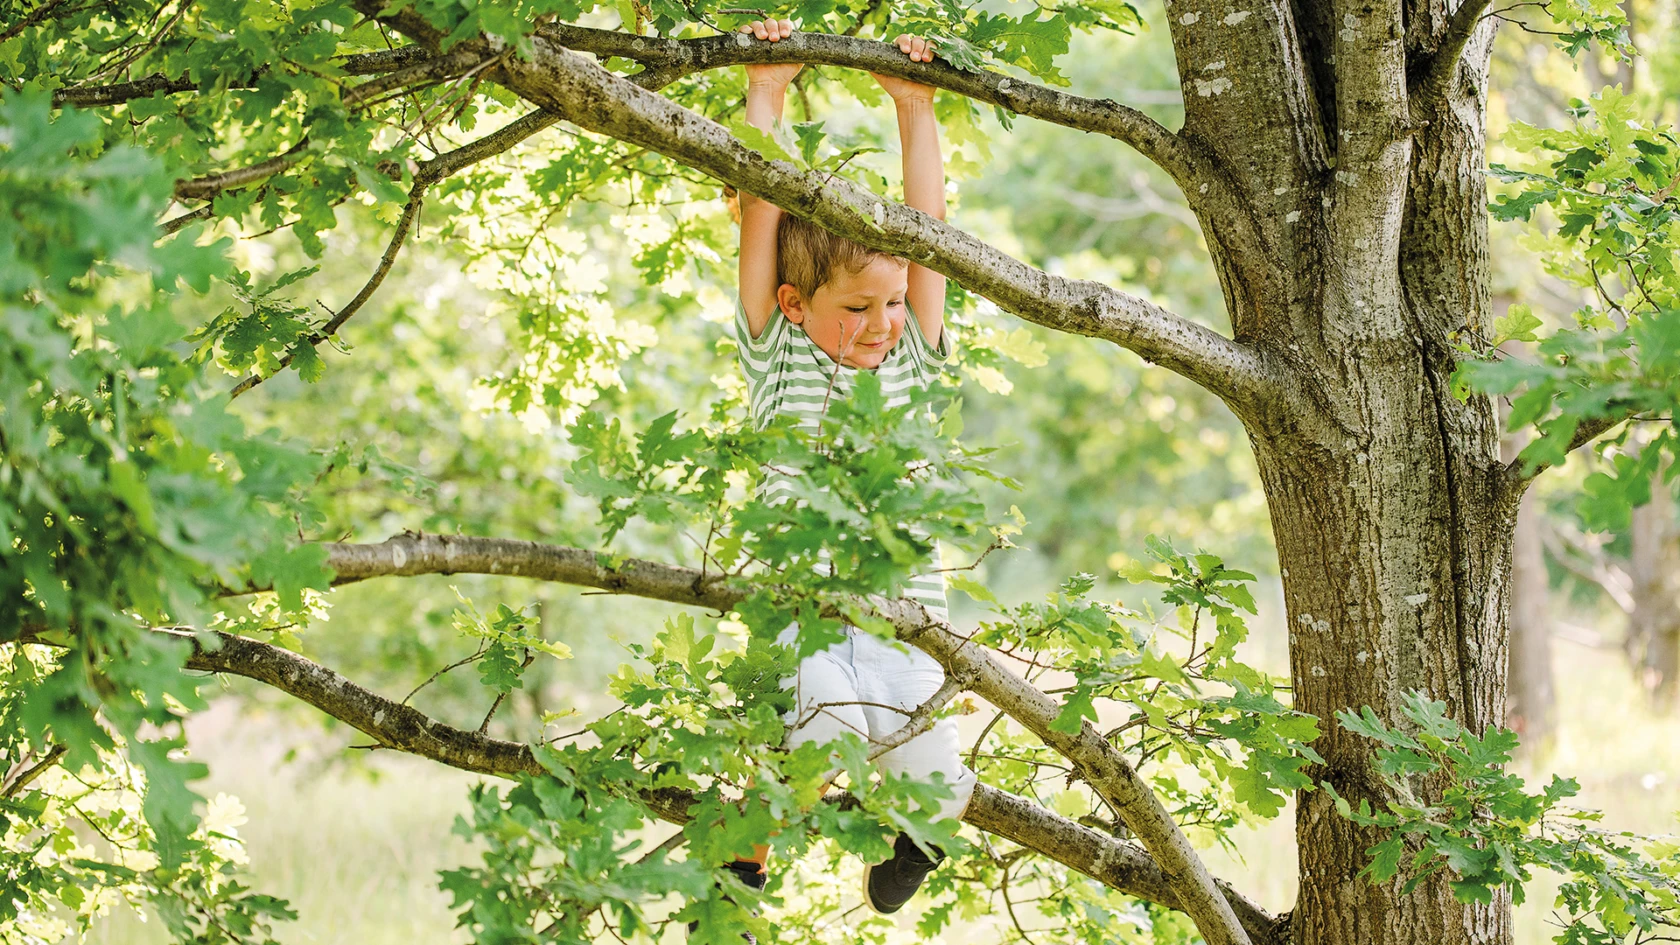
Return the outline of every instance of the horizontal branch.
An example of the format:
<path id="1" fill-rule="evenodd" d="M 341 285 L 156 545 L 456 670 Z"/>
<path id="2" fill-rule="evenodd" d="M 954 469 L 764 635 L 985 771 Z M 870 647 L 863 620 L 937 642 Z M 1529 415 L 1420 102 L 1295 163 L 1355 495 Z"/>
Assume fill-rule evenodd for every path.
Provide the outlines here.
<path id="1" fill-rule="evenodd" d="M 212 650 L 203 644 L 206 635 L 173 628 L 152 631 L 185 641 L 194 647 L 185 668 L 195 671 L 231 674 L 258 681 L 296 698 L 367 735 L 383 748 L 400 751 L 470 772 L 500 777 L 539 776 L 546 773 L 529 746 L 446 725 L 407 705 L 388 699 L 305 657 L 273 645 L 222 632 L 211 633 L 218 645 Z M 1019 797 L 984 785 L 977 785 L 963 819 L 974 826 L 1052 858 L 1123 893 L 1178 909 L 1169 877 L 1137 846 L 1110 838 Z M 641 798 L 660 818 L 679 825 L 687 822 L 694 798 L 685 791 L 667 788 L 642 793 Z M 1279 921 L 1235 892 L 1226 893 L 1258 942 L 1272 941 Z"/>
<path id="2" fill-rule="evenodd" d="M 1021 317 L 1050 328 L 1112 341 L 1213 391 L 1246 416 L 1270 399 L 1271 375 L 1258 351 L 1174 314 L 1149 301 L 1096 282 L 1052 276 L 926 214 L 870 194 L 841 179 L 803 171 L 784 161 L 771 161 L 740 144 L 725 127 L 605 70 L 584 56 L 535 37 L 529 59 L 505 62 L 497 79 L 524 98 L 584 128 L 656 151 L 814 222 L 829 231 L 939 271 Z"/>
<path id="3" fill-rule="evenodd" d="M 796 63 L 833 66 L 870 71 L 930 85 L 1025 116 L 1088 132 L 1100 133 L 1126 143 L 1182 183 L 1200 183 L 1200 156 L 1173 132 L 1143 112 L 1108 99 L 1095 99 L 1071 94 L 995 72 L 961 70 L 940 59 L 927 63 L 913 62 L 892 44 L 846 36 L 798 31 L 777 43 L 759 42 L 742 33 L 687 39 L 669 39 L 563 24 L 537 26 L 536 34 L 570 50 L 638 62 L 645 66 L 676 69 L 685 74 L 745 64 Z"/>
<path id="4" fill-rule="evenodd" d="M 1588 419 L 1579 425 L 1565 448 L 1566 454 L 1582 448 L 1619 425 L 1636 417 L 1639 411 L 1634 409 L 1628 409 L 1624 413 Z M 1505 464 L 1504 474 L 1508 482 L 1514 483 L 1519 489 L 1525 487 L 1527 483 L 1551 466 L 1543 463 L 1531 471 L 1526 471 L 1526 461 L 1519 457 Z"/>
<path id="5" fill-rule="evenodd" d="M 199 90 L 202 83 L 186 75 L 170 77 L 159 72 L 136 80 L 103 85 L 64 88 L 53 91 L 52 107 L 74 106 L 84 108 L 107 107 L 160 94 L 174 94 Z M 394 49 L 345 56 L 338 66 L 347 75 L 371 75 L 391 72 L 413 66 L 432 57 L 422 46 L 412 45 Z M 259 77 L 260 73 L 241 79 L 226 79 L 223 88 L 251 88 Z M 223 82 L 223 77 L 213 76 L 210 81 Z"/>
<path id="6" fill-rule="evenodd" d="M 1111 100 L 1079 96 L 993 71 L 964 71 L 940 59 L 927 63 L 913 62 L 892 44 L 840 35 L 799 32 L 775 43 L 759 42 L 741 33 L 677 40 L 564 24 L 539 25 L 535 34 L 570 50 L 640 62 L 650 71 L 661 71 L 666 82 L 684 74 L 745 64 L 798 63 L 866 70 L 926 84 L 1035 119 L 1109 137 L 1125 143 L 1170 175 L 1195 211 L 1217 224 L 1218 236 L 1251 284 L 1262 289 L 1270 284 L 1277 267 L 1247 206 L 1212 154 L 1137 109 Z"/>
<path id="7" fill-rule="evenodd" d="M 345 91 L 340 99 L 346 107 L 353 108 L 384 93 L 413 84 L 457 76 L 483 65 L 491 56 L 458 47 L 449 53 L 414 62 Z M 276 175 L 308 155 L 309 141 L 307 133 L 285 153 L 251 165 L 198 178 L 177 180 L 173 191 L 176 199 L 183 201 L 212 199 L 220 193 L 249 185 Z"/>
<path id="8" fill-rule="evenodd" d="M 1173 881 L 1174 894 L 1211 945 L 1248 942 L 1242 925 L 1178 825 L 1126 759 L 1087 722 L 1075 735 L 1052 729 L 1062 706 L 997 661 L 986 647 L 973 644 L 912 600 L 872 598 L 834 598 L 825 607 L 830 616 L 842 616 L 846 607 L 866 610 L 894 625 L 897 638 L 933 656 L 949 675 L 969 681 L 972 690 L 1031 730 L 1039 739 L 1071 761 L 1082 778 L 1111 805 Z M 474 573 L 538 578 L 725 612 L 751 592 L 745 583 L 692 569 L 635 559 L 619 560 L 587 550 L 517 540 L 405 533 L 378 544 L 323 543 L 328 565 L 337 572 L 336 584 L 385 575 Z"/>

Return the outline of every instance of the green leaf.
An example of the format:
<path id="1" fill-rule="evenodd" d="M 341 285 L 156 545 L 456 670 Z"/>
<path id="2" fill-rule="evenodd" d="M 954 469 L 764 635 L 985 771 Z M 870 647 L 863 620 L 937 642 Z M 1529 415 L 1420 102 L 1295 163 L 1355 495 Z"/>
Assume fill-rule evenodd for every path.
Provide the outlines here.
<path id="1" fill-rule="evenodd" d="M 1512 340 L 1532 342 L 1538 340 L 1535 331 L 1543 326 L 1543 321 L 1533 313 L 1529 305 L 1518 303 L 1509 306 L 1506 315 L 1495 320 L 1491 345 L 1495 346 Z"/>
<path id="2" fill-rule="evenodd" d="M 1366 850 L 1366 854 L 1371 857 L 1371 861 L 1362 871 L 1374 884 L 1385 884 L 1399 873 L 1399 862 L 1405 851 L 1404 836 L 1399 833 L 1394 833 L 1384 840 Z"/>
<path id="3" fill-rule="evenodd" d="M 1092 692 L 1085 687 L 1080 686 L 1065 694 L 1062 709 L 1049 726 L 1052 731 L 1072 735 L 1077 734 L 1081 731 L 1086 720 L 1095 722 L 1098 717 L 1092 701 Z"/>
<path id="4" fill-rule="evenodd" d="M 999 602 L 991 590 L 968 575 L 959 573 L 947 575 L 946 583 L 949 588 L 960 591 L 979 602 L 995 605 Z"/>
<path id="5" fill-rule="evenodd" d="M 478 660 L 478 667 L 482 683 L 487 687 L 501 693 L 522 688 L 521 676 L 524 668 L 515 653 L 513 648 L 499 641 L 493 641 L 486 646 L 483 656 Z"/>

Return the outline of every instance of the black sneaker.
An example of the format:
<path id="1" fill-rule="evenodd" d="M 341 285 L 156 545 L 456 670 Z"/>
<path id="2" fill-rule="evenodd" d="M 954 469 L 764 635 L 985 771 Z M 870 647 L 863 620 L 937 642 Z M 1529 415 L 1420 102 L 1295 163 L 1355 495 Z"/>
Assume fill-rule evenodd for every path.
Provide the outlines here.
<path id="1" fill-rule="evenodd" d="M 768 874 L 760 864 L 749 861 L 737 860 L 723 866 L 723 869 L 731 871 L 745 885 L 755 890 L 763 890 L 768 880 Z M 750 933 L 742 933 L 742 939 L 749 945 L 757 945 L 757 937 Z M 698 928 L 698 922 L 689 922 L 687 928 L 688 933 L 692 934 Z"/>
<path id="2" fill-rule="evenodd" d="M 893 855 L 886 861 L 866 867 L 864 877 L 865 901 L 871 910 L 879 914 L 891 914 L 897 912 L 914 895 L 926 878 L 945 858 L 944 852 L 932 847 L 932 859 L 912 842 L 908 835 L 900 833 L 895 841 Z"/>

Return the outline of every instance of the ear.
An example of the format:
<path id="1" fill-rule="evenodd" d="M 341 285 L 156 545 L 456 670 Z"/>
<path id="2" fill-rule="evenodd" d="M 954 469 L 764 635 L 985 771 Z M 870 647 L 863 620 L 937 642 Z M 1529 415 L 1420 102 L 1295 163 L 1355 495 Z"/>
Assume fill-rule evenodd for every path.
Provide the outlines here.
<path id="1" fill-rule="evenodd" d="M 802 324 L 806 316 L 806 301 L 798 289 L 793 285 L 785 283 L 778 287 L 776 294 L 777 303 L 782 312 L 789 322 L 797 325 Z"/>

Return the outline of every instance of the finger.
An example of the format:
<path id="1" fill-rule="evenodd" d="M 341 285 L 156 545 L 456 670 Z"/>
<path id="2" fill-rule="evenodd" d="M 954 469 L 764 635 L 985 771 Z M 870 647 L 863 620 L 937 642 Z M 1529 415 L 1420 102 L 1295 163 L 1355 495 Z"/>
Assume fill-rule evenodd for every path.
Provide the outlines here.
<path id="1" fill-rule="evenodd" d="M 927 52 L 927 46 L 924 39 L 917 37 L 912 44 L 912 60 L 926 61 L 928 57 Z"/>
<path id="2" fill-rule="evenodd" d="M 782 38 L 790 37 L 794 31 L 794 23 L 789 19 L 784 19 L 780 21 L 781 31 Z"/>
<path id="3" fill-rule="evenodd" d="M 752 24 L 748 23 L 746 24 L 742 24 L 738 29 L 739 32 L 746 33 L 752 33 Z"/>
<path id="4" fill-rule="evenodd" d="M 910 45 L 912 41 L 912 37 L 907 34 L 896 38 L 895 43 L 900 50 L 906 54 L 910 53 Z"/>

